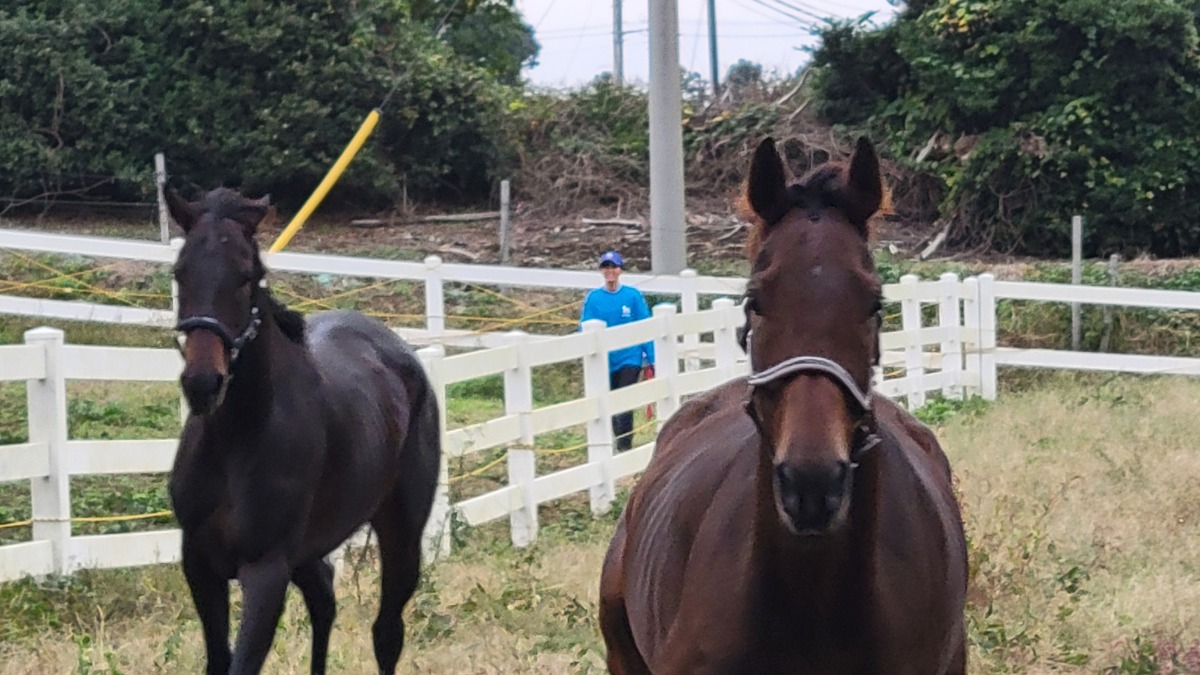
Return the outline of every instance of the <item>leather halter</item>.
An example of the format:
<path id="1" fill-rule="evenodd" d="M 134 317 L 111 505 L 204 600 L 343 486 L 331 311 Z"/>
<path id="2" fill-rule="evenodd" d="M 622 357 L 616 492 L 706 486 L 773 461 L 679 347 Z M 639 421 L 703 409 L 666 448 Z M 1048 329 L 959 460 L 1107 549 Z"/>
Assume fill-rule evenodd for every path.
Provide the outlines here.
<path id="1" fill-rule="evenodd" d="M 212 316 L 204 315 L 199 315 L 180 320 L 176 325 L 175 330 L 186 335 L 195 330 L 207 330 L 221 339 L 229 359 L 231 371 L 245 347 L 257 337 L 262 320 L 257 302 L 257 287 L 254 294 L 247 324 L 240 334 L 235 337 L 229 329 L 218 319 Z M 177 342 L 177 347 L 182 353 L 182 345 Z"/>
<path id="2" fill-rule="evenodd" d="M 772 383 L 789 380 L 800 374 L 814 374 L 826 377 L 836 382 L 847 396 L 847 403 L 858 409 L 857 419 L 850 457 L 851 468 L 855 468 L 863 455 L 881 442 L 877 432 L 871 404 L 870 392 L 859 387 L 853 376 L 842 366 L 833 360 L 816 356 L 795 356 L 750 375 L 747 381 L 752 393 L 745 403 L 745 409 L 755 423 L 764 442 L 764 449 L 769 448 L 768 435 L 753 403 L 753 395 L 758 388 Z M 747 331 L 747 354 L 749 357 L 750 331 Z"/>

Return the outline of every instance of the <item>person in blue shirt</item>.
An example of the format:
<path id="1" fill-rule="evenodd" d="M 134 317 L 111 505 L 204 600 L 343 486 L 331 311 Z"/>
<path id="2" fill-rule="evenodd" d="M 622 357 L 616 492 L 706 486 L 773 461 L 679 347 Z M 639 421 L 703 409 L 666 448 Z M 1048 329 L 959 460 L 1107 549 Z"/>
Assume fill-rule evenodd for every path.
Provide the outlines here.
<path id="1" fill-rule="evenodd" d="M 590 291 L 583 304 L 581 322 L 597 319 L 605 322 L 607 326 L 616 326 L 647 318 L 651 315 L 642 293 L 635 288 L 622 285 L 619 280 L 624 268 L 623 258 L 617 251 L 609 250 L 600 257 L 599 264 L 605 282 L 603 286 Z M 655 358 L 653 341 L 610 351 L 608 358 L 610 389 L 616 389 L 636 383 L 645 368 L 648 377 L 652 376 Z M 618 451 L 632 449 L 633 411 L 625 411 L 612 416 L 613 433 Z"/>

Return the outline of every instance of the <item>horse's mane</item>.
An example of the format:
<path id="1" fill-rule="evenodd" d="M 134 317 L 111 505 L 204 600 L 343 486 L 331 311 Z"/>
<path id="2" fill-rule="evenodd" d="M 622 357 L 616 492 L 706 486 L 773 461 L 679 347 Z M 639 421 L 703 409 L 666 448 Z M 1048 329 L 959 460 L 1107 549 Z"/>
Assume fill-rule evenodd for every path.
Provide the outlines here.
<path id="1" fill-rule="evenodd" d="M 284 303 L 277 299 L 268 287 L 264 283 L 259 290 L 260 297 L 264 300 L 265 308 L 288 340 L 296 344 L 303 345 L 305 341 L 305 328 L 306 324 L 304 316 L 300 313 L 287 307 Z M 250 240 L 253 252 L 253 264 L 256 277 L 261 280 L 265 277 L 266 269 L 261 260 L 259 249 L 252 236 Z"/>
<path id="2" fill-rule="evenodd" d="M 305 333 L 306 321 L 302 314 L 289 308 L 275 297 L 269 289 L 263 287 L 262 296 L 265 300 L 266 309 L 270 314 L 286 338 L 295 344 L 303 345 L 305 341 Z"/>

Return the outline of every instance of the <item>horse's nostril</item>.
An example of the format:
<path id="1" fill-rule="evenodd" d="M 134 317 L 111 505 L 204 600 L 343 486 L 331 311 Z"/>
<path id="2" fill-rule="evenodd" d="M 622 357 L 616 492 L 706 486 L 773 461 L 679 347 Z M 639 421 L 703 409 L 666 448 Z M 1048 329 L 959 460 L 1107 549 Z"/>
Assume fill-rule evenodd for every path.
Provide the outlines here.
<path id="1" fill-rule="evenodd" d="M 834 525 L 836 515 L 842 507 L 847 496 L 847 486 L 850 469 L 848 462 L 839 462 L 835 464 L 800 467 L 789 464 L 778 464 L 775 468 L 778 504 L 791 523 L 795 531 L 813 533 L 827 531 Z"/>
<path id="2" fill-rule="evenodd" d="M 781 464 L 776 466 L 776 474 L 781 488 L 785 491 L 791 491 L 795 486 L 797 482 L 798 471 L 794 467 L 789 464 Z"/>
<path id="3" fill-rule="evenodd" d="M 181 387 L 190 407 L 196 412 L 205 412 L 214 407 L 225 383 L 225 376 L 219 372 L 197 374 L 184 374 L 181 378 Z"/>

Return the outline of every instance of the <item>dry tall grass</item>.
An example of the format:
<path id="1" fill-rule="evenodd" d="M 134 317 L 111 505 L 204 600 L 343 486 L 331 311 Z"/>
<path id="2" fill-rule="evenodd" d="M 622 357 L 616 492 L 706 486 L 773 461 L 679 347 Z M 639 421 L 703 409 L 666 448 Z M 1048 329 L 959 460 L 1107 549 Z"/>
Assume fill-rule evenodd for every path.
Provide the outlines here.
<path id="1" fill-rule="evenodd" d="M 954 462 L 969 530 L 974 578 L 971 609 L 974 671 L 988 673 L 1101 673 L 1200 672 L 1200 383 L 1178 379 L 1059 376 L 1048 378 L 1035 390 L 1007 396 L 977 419 L 957 418 L 939 433 Z"/>
<path id="2" fill-rule="evenodd" d="M 1003 393 L 1001 402 L 977 413 L 960 413 L 937 430 L 954 461 L 969 529 L 974 577 L 970 611 L 973 673 L 1094 673 L 1135 674 L 1200 672 L 1200 451 L 1200 381 L 1052 376 L 1034 390 Z M 452 674 L 602 672 L 602 647 L 595 620 L 597 574 L 614 518 L 593 521 L 580 501 L 545 512 L 543 538 L 529 551 L 512 550 L 501 526 L 460 533 L 453 558 L 432 568 L 409 610 L 409 632 L 401 672 Z M 201 671 L 200 630 L 177 568 L 166 566 L 152 569 L 91 573 L 58 582 L 9 584 L 0 588 L 0 675 L 58 673 L 168 673 Z M 373 672 L 369 633 L 377 598 L 374 560 L 367 560 L 340 581 L 340 611 L 333 634 L 331 672 Z M 292 596 L 276 637 L 267 672 L 307 673 L 309 625 L 298 597 Z"/>

